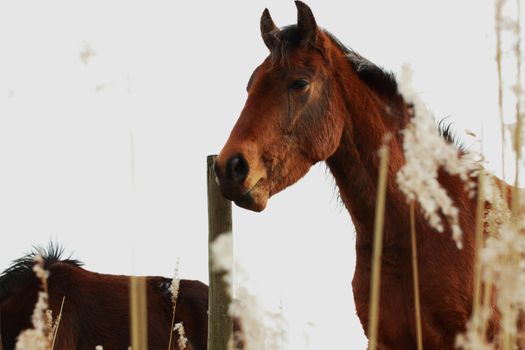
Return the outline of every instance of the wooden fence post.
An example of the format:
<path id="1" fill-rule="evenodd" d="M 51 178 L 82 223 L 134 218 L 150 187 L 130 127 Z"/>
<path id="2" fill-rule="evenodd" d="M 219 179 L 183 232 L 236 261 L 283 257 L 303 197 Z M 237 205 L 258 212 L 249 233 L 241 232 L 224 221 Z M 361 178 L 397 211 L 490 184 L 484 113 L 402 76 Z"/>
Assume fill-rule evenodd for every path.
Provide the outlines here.
<path id="1" fill-rule="evenodd" d="M 208 350 L 228 350 L 228 340 L 232 337 L 232 321 L 228 311 L 231 302 L 224 279 L 224 273 L 214 271 L 214 266 L 210 251 L 208 252 L 209 262 L 209 299 L 208 322 Z M 221 234 L 227 232 L 232 232 L 232 217 L 231 202 L 223 197 L 217 184 L 214 169 L 214 165 L 217 155 L 209 155 L 207 158 L 207 183 L 208 205 L 209 245 Z"/>

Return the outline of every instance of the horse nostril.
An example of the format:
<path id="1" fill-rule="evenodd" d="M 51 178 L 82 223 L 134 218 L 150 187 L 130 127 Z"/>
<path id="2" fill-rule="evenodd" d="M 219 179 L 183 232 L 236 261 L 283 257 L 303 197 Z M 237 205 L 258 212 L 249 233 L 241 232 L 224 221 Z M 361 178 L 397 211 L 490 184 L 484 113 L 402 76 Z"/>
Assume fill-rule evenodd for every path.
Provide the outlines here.
<path id="1" fill-rule="evenodd" d="M 238 183 L 242 183 L 246 178 L 248 174 L 249 170 L 248 164 L 242 155 L 236 155 L 228 160 L 226 166 L 226 176 L 232 181 Z"/>

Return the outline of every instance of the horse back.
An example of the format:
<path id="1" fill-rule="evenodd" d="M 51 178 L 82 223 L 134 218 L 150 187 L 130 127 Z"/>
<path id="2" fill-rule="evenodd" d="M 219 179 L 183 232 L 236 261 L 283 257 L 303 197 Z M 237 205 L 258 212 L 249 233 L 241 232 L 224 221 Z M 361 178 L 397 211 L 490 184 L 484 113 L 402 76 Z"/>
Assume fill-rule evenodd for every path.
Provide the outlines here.
<path id="1" fill-rule="evenodd" d="M 102 274 L 93 272 L 66 262 L 56 262 L 46 268 L 49 270 L 48 286 L 49 298 L 49 307 L 55 319 L 59 313 L 64 299 L 61 322 L 56 338 L 55 349 L 93 349 L 100 344 L 106 350 L 127 348 L 130 344 L 129 276 Z M 199 281 L 181 280 L 177 302 L 175 321 L 182 322 L 189 342 L 194 350 L 207 349 L 207 323 L 208 287 Z M 4 350 L 14 349 L 16 338 L 24 329 L 31 328 L 31 317 L 40 287 L 39 281 L 32 275 L 26 277 L 23 283 L 14 287 L 7 298 L 1 302 L 1 328 Z M 163 277 L 147 276 L 148 346 L 153 349 L 168 348 L 173 306 L 169 289 L 172 280 Z M 175 350 L 178 334 L 174 331 L 172 344 Z"/>

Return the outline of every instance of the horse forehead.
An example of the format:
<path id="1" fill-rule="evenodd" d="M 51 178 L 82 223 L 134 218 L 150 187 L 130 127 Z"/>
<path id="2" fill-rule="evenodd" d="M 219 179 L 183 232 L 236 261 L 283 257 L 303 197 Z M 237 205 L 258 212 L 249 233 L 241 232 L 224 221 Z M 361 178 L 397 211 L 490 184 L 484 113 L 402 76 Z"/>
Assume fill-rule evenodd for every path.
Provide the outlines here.
<path id="1" fill-rule="evenodd" d="M 279 61 L 275 60 L 269 62 L 265 61 L 259 68 L 265 68 L 254 71 L 254 76 L 257 75 L 262 78 L 273 79 L 279 80 L 291 75 L 305 74 L 309 75 L 313 74 L 318 70 L 319 70 L 322 64 L 322 60 L 317 57 L 303 53 L 294 54 Z"/>
<path id="2" fill-rule="evenodd" d="M 319 65 L 323 65 L 323 59 L 321 54 L 317 50 L 310 48 L 299 47 L 289 52 L 288 57 L 288 62 L 299 67 L 312 68 Z"/>

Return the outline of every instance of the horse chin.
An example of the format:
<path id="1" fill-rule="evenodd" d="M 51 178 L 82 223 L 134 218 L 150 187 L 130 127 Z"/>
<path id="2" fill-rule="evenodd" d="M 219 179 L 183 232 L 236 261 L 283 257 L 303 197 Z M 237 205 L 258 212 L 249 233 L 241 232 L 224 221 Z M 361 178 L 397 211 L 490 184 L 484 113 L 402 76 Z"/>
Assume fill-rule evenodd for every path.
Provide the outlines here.
<path id="1" fill-rule="evenodd" d="M 269 192 L 267 189 L 266 182 L 262 178 L 255 186 L 240 198 L 235 200 L 235 204 L 241 207 L 252 211 L 259 212 L 263 211 L 266 207 L 269 196 Z"/>

